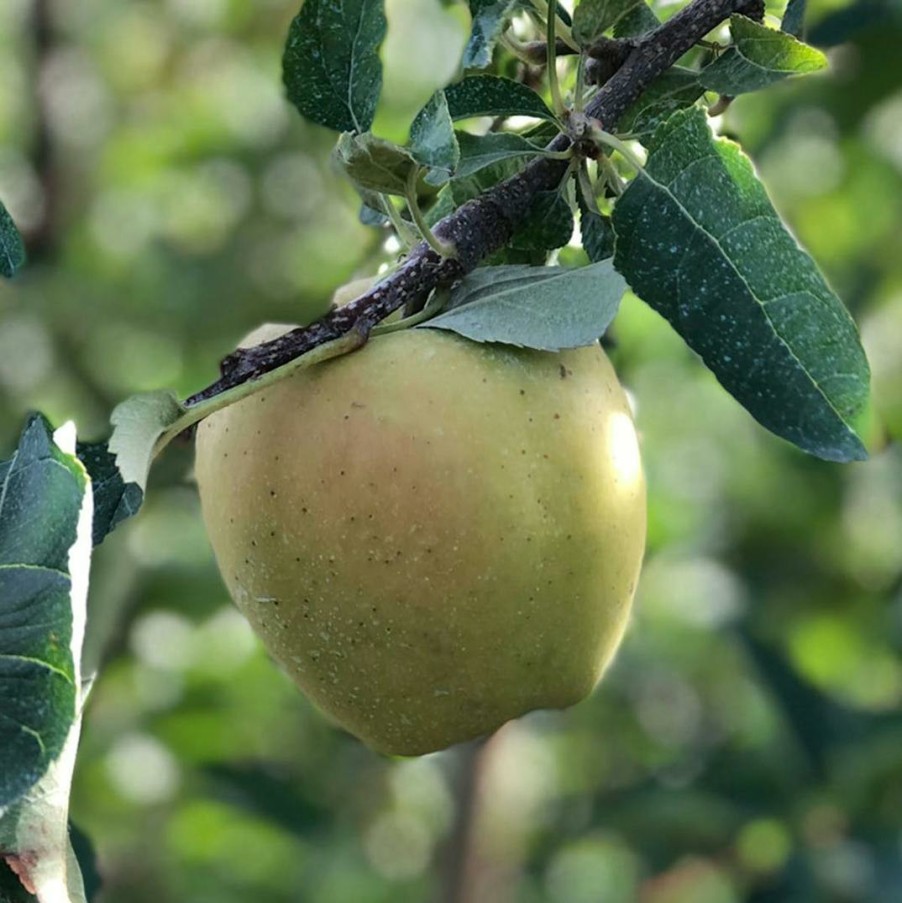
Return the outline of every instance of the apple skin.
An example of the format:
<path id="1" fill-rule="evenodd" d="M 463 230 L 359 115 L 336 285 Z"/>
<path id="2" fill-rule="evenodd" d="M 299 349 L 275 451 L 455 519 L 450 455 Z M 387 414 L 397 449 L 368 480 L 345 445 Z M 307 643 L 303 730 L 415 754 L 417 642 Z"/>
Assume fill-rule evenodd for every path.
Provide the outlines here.
<path id="1" fill-rule="evenodd" d="M 208 534 L 229 593 L 275 659 L 316 705 L 378 752 L 419 755 L 479 736 L 532 709 L 568 707 L 590 694 L 623 637 L 643 555 L 646 525 L 645 486 L 630 409 L 612 368 L 600 346 L 550 353 L 473 342 L 435 329 L 411 329 L 371 339 L 362 350 L 306 369 L 207 418 L 197 432 L 196 474 Z M 249 336 L 246 345 L 273 338 L 290 327 L 270 325 Z"/>

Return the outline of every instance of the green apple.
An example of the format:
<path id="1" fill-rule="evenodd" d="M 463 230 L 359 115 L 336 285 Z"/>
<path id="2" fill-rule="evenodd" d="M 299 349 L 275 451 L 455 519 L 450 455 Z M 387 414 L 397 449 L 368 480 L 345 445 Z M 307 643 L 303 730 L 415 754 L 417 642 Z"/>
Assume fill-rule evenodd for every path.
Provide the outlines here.
<path id="1" fill-rule="evenodd" d="M 491 732 L 508 720 L 534 709 L 570 706 L 590 693 L 622 640 L 644 550 L 646 515 L 645 487 L 635 430 L 623 389 L 600 346 L 550 353 L 475 342 L 435 329 L 410 329 L 373 338 L 362 350 L 307 368 L 207 418 L 198 429 L 196 471 L 207 530 L 228 591 L 272 655 L 316 705 L 377 751 L 409 755 L 426 753 Z M 251 336 L 246 345 L 272 338 L 289 328 L 269 325 Z"/>

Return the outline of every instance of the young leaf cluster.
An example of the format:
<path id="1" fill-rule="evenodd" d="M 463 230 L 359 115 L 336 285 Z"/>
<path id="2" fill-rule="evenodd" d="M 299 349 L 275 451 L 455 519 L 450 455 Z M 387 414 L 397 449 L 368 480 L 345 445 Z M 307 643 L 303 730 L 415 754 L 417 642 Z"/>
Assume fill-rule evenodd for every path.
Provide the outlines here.
<path id="1" fill-rule="evenodd" d="M 513 334 L 515 343 L 543 349 L 596 339 L 575 324 L 610 323 L 607 309 L 618 272 L 640 298 L 663 314 L 727 389 L 764 426 L 808 452 L 832 460 L 856 460 L 866 455 L 854 427 L 867 399 L 868 369 L 853 322 L 812 261 L 780 220 L 740 147 L 715 138 L 705 121 L 704 106 L 719 94 L 729 98 L 825 67 L 825 55 L 795 38 L 797 6 L 781 32 L 741 14 L 742 3 L 733 7 L 729 43 L 698 47 L 658 73 L 612 126 L 593 117 L 593 94 L 606 89 L 585 78 L 588 64 L 612 54 L 614 69 L 642 49 L 645 34 L 661 26 L 655 11 L 641 0 L 580 0 L 571 17 L 544 2 L 469 2 L 473 28 L 455 81 L 436 93 L 411 124 L 407 143 L 401 147 L 369 131 L 382 91 L 379 51 L 387 26 L 378 0 L 342 4 L 308 0 L 293 25 L 284 61 L 288 97 L 306 117 L 340 132 L 335 157 L 361 195 L 367 222 L 380 226 L 390 221 L 404 244 L 422 237 L 440 256 L 455 257 L 455 246 L 433 234 L 445 219 L 542 160 L 561 161 L 557 186 L 536 191 L 501 248 L 487 248 L 482 261 L 493 265 L 464 280 L 497 281 L 497 292 L 449 309 L 434 322 L 478 341 L 501 341 Z M 593 265 L 613 257 L 614 269 L 588 265 L 567 305 L 553 304 L 553 284 L 538 271 L 524 279 L 521 264 L 552 265 L 560 247 L 577 242 Z M 310 75 L 323 66 L 323 49 L 342 34 L 346 45 L 320 81 Z M 573 318 L 556 336 L 548 331 L 564 307 Z M 336 118 L 335 96 L 361 112 Z M 640 142 L 649 156 L 644 168 L 636 160 Z M 544 39 L 546 67 L 535 65 Z M 511 305 L 513 285 L 523 298 Z"/>

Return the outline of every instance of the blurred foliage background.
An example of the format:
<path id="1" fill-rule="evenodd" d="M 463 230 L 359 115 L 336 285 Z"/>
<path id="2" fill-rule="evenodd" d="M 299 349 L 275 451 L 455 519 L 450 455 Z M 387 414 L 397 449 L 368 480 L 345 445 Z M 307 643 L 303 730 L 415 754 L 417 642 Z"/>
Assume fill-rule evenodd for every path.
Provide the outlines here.
<path id="1" fill-rule="evenodd" d="M 374 903 L 452 899 L 447 878 L 461 786 L 475 777 L 477 801 L 466 900 L 505 903 L 705 903 L 899 900 L 902 894 L 902 451 L 891 439 L 902 432 L 902 10 L 896 0 L 818 1 L 810 12 L 809 40 L 829 51 L 833 71 L 735 101 L 719 128 L 743 140 L 782 212 L 859 320 L 874 370 L 873 459 L 846 468 L 811 459 L 764 432 L 729 398 L 657 316 L 629 297 L 613 328 L 615 363 L 636 401 L 650 488 L 650 542 L 632 630 L 615 664 L 592 699 L 564 713 L 537 713 L 501 730 L 474 762 L 473 749 L 395 762 L 375 755 L 327 724 L 271 665 L 225 595 L 202 529 L 187 447 L 173 450 L 155 471 L 144 511 L 98 550 L 90 608 L 89 664 L 104 663 L 87 716 L 72 806 L 72 819 L 94 840 L 108 903 L 225 903 L 254 900 Z M 279 64 L 283 37 L 298 4 L 277 0 L 4 0 L 0 5 L 0 194 L 28 239 L 32 263 L 15 282 L 0 284 L 0 448 L 10 450 L 27 409 L 42 409 L 55 423 L 74 417 L 84 438 L 103 436 L 111 406 L 133 392 L 167 386 L 187 395 L 215 377 L 217 360 L 260 320 L 307 320 L 323 310 L 334 287 L 382 262 L 381 235 L 359 224 L 353 195 L 329 167 L 330 134 L 304 124 L 282 98 Z M 390 1 L 389 101 L 378 120 L 390 134 L 393 109 L 415 109 L 453 69 L 459 28 L 436 0 Z"/>

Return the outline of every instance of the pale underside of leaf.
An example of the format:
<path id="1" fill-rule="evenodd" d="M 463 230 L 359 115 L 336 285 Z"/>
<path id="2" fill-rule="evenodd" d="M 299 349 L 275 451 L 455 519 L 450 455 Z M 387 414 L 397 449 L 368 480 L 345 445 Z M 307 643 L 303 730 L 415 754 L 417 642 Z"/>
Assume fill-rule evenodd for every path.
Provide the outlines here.
<path id="1" fill-rule="evenodd" d="M 109 449 L 116 457 L 116 463 L 126 484 L 135 483 L 144 491 L 157 439 L 187 411 L 170 390 L 159 391 L 135 396 L 119 404 L 110 417 L 114 430 L 109 442 Z"/>
<path id="2" fill-rule="evenodd" d="M 479 268 L 464 278 L 453 291 L 447 309 L 420 327 L 446 329 L 480 342 L 498 342 L 540 350 L 555 351 L 592 344 L 604 333 L 616 312 L 626 284 L 609 261 L 574 269 L 547 267 L 511 266 Z"/>

